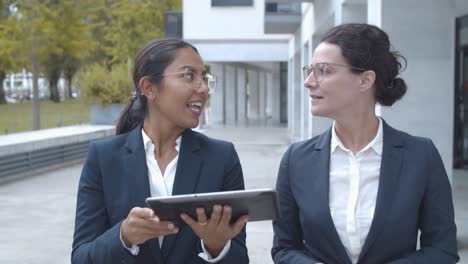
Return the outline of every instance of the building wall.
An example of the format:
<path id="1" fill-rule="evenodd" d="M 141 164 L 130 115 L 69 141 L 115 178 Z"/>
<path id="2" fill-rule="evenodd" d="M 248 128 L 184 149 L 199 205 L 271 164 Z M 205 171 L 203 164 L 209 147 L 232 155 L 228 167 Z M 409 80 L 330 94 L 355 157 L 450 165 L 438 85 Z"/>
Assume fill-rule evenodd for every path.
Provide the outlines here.
<path id="1" fill-rule="evenodd" d="M 191 39 L 283 39 L 290 36 L 280 34 L 268 35 L 264 33 L 264 0 L 254 0 L 254 6 L 246 7 L 211 7 L 211 0 L 183 0 L 183 21 L 183 26 L 184 38 Z"/>
<path id="2" fill-rule="evenodd" d="M 399 51 L 408 59 L 408 65 L 402 76 L 408 84 L 407 94 L 391 108 L 382 107 L 382 116 L 392 125 L 411 134 L 427 137 L 433 140 L 443 159 L 446 168 L 451 176 L 453 156 L 454 79 L 454 53 L 455 27 L 454 20 L 456 12 L 456 7 L 453 0 L 451 4 L 435 0 L 425 0 L 423 9 L 421 1 L 409 1 L 398 0 L 394 1 L 382 1 L 382 14 L 381 27 L 389 34 L 394 49 Z M 398 15 L 398 20 L 394 19 Z"/>
<path id="3" fill-rule="evenodd" d="M 288 40 L 271 40 L 266 41 L 246 40 L 207 40 L 185 39 L 196 47 L 204 61 L 209 62 L 276 62 L 287 61 L 288 57 Z"/>
<path id="4" fill-rule="evenodd" d="M 268 100 L 269 104 L 268 105 L 270 109 L 272 121 L 275 123 L 280 123 L 281 115 L 281 72 L 280 63 L 274 63 L 272 66 L 272 70 L 271 77 L 268 78 L 269 82 L 267 87 L 271 87 L 269 89 Z"/>
<path id="5" fill-rule="evenodd" d="M 468 14 L 468 1 L 464 0 L 454 0 L 455 10 L 455 16 L 458 17 Z"/>
<path id="6" fill-rule="evenodd" d="M 225 95 L 225 79 L 224 75 L 225 71 L 225 65 L 216 63 L 209 63 L 211 73 L 217 77 L 217 85 L 216 90 L 214 94 L 210 95 L 210 110 L 211 108 L 210 114 L 209 121 L 214 124 L 223 124 L 225 121 L 224 99 Z"/>
<path id="7" fill-rule="evenodd" d="M 225 112 L 225 124 L 234 124 L 237 119 L 237 84 L 236 86 L 237 79 L 235 66 L 231 65 L 225 65 L 225 81 L 224 85 L 225 89 L 225 98 L 224 102 Z"/>
<path id="8" fill-rule="evenodd" d="M 272 62 L 287 61 L 287 48 L 289 36 L 282 34 L 264 34 L 264 0 L 254 0 L 254 5 L 249 7 L 211 7 L 211 0 L 183 0 L 183 38 L 197 47 L 203 59 L 207 62 L 248 62 L 255 61 Z"/>
<path id="9" fill-rule="evenodd" d="M 185 40 L 196 46 L 204 62 L 211 66 L 211 70 L 218 78 L 218 86 L 215 94 L 211 95 L 209 116 L 208 120 L 213 124 L 232 125 L 243 124 L 252 120 L 271 120 L 275 123 L 280 123 L 280 62 L 288 61 L 288 45 L 289 35 L 277 34 L 264 34 L 264 20 L 265 0 L 254 0 L 254 5 L 249 7 L 228 6 L 224 7 L 211 7 L 211 0 L 183 0 L 183 36 Z"/>

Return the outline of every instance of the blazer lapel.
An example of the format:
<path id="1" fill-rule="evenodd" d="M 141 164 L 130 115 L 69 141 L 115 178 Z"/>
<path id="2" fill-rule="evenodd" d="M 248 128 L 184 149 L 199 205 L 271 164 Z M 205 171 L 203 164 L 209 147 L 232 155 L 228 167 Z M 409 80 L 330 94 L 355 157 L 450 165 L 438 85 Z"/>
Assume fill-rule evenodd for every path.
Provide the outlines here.
<path id="1" fill-rule="evenodd" d="M 386 217 L 391 208 L 396 189 L 402 163 L 402 155 L 403 141 L 396 130 L 387 125 L 385 121 L 383 123 L 383 145 L 382 158 L 380 172 L 380 176 L 374 217 L 367 237 L 363 246 L 358 263 L 362 261 L 382 229 L 385 225 Z"/>
<path id="2" fill-rule="evenodd" d="M 146 162 L 146 156 L 141 133 L 142 123 L 130 132 L 125 147 L 127 151 L 127 155 L 124 161 L 126 165 L 126 171 L 125 175 L 129 175 L 129 191 L 132 193 L 131 198 L 132 199 L 131 203 L 133 206 L 146 207 L 145 200 L 146 198 L 151 196 L 150 192 L 148 170 Z M 156 263 L 162 263 L 162 256 L 157 237 L 146 242 Z"/>
<path id="3" fill-rule="evenodd" d="M 201 168 L 203 160 L 196 152 L 200 149 L 200 144 L 198 140 L 194 137 L 194 132 L 188 129 L 183 132 L 181 145 L 175 179 L 172 194 L 174 195 L 187 194 L 194 193 L 199 177 L 200 168 Z"/>
<path id="4" fill-rule="evenodd" d="M 189 194 L 195 192 L 203 162 L 202 158 L 196 153 L 200 148 L 199 141 L 194 136 L 194 132 L 190 129 L 188 129 L 183 132 L 177 167 L 173 188 L 172 195 Z M 162 252 L 164 259 L 167 259 L 170 254 L 176 240 L 178 238 L 178 234 L 170 235 L 164 237 L 162 248 Z"/>
<path id="5" fill-rule="evenodd" d="M 316 161 L 316 163 L 307 162 L 309 167 L 306 171 L 312 172 L 317 171 L 316 177 L 314 177 L 315 183 L 310 186 L 315 186 L 314 190 L 311 193 L 317 194 L 317 205 L 322 205 L 317 207 L 318 212 L 315 213 L 321 221 L 323 237 L 324 238 L 328 239 L 333 247 L 331 250 L 336 254 L 336 259 L 337 263 L 351 263 L 334 225 L 330 212 L 329 201 L 329 177 L 330 155 L 331 127 L 326 133 L 322 134 L 315 145 L 311 159 Z"/>

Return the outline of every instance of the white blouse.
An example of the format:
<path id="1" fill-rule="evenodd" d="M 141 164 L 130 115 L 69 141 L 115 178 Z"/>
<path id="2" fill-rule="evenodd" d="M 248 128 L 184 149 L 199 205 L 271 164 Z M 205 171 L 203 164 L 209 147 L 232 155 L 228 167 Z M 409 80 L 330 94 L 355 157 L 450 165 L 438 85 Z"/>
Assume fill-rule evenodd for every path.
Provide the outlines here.
<path id="1" fill-rule="evenodd" d="M 332 128 L 329 186 L 329 192 L 330 210 L 333 221 L 338 234 L 352 262 L 357 263 L 361 251 L 369 231 L 373 219 L 376 202 L 380 171 L 383 145 L 383 128 L 382 121 L 379 117 L 379 125 L 377 133 L 374 139 L 366 146 L 355 155 L 349 149 L 345 148 L 335 131 L 335 124 Z"/>

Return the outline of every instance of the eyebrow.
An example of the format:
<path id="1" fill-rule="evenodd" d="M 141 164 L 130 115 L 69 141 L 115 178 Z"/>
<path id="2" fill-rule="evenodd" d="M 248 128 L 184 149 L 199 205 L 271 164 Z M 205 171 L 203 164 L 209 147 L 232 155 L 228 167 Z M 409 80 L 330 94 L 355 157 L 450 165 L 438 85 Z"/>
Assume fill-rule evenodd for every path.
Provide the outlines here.
<path id="1" fill-rule="evenodd" d="M 185 65 L 180 67 L 177 69 L 184 70 L 187 68 L 196 72 L 198 72 L 198 70 L 193 66 L 189 65 Z M 205 68 L 203 68 L 202 73 L 202 74 L 206 74 L 207 72 Z"/>
<path id="2" fill-rule="evenodd" d="M 340 63 L 337 63 L 325 61 L 318 61 L 320 62 L 316 62 L 312 64 L 310 64 L 310 66 L 314 66 L 318 64 L 324 64 L 329 66 L 334 69 L 336 67 L 334 67 L 335 65 L 333 64 L 337 64 L 340 65 Z"/>

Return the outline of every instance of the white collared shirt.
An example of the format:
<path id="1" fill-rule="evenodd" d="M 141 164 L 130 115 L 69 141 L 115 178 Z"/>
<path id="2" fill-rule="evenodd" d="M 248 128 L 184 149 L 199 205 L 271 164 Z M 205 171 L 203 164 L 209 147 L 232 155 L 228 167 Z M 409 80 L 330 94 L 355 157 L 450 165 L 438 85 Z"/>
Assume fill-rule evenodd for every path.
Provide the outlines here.
<path id="1" fill-rule="evenodd" d="M 155 152 L 155 147 L 152 141 L 142 128 L 141 132 L 146 155 L 146 163 L 148 168 L 148 172 L 151 197 L 171 196 L 172 194 L 176 172 L 182 136 L 177 137 L 175 148 L 177 152 L 176 156 L 167 166 L 164 175 L 161 171 L 154 154 Z M 231 242 L 230 239 L 219 255 L 214 259 L 205 248 L 203 241 L 201 243 L 203 252 L 198 255 L 209 263 L 215 263 L 221 260 L 228 252 L 230 248 Z M 132 248 L 127 248 L 132 254 L 137 255 L 139 250 L 138 246 L 132 244 Z M 160 247 L 163 245 L 164 235 L 158 238 Z M 123 245 L 125 245 L 122 240 Z"/>
<path id="2" fill-rule="evenodd" d="M 357 263 L 361 250 L 369 231 L 373 218 L 375 209 L 379 179 L 383 145 L 383 121 L 378 117 L 379 125 L 375 138 L 366 146 L 355 155 L 349 149 L 345 148 L 335 131 L 335 123 L 332 128 L 329 185 L 329 192 L 330 210 L 333 221 L 338 234 L 352 262 Z"/>
<path id="3" fill-rule="evenodd" d="M 142 134 L 143 140 L 146 156 L 146 162 L 148 170 L 150 193 L 152 197 L 172 196 L 173 187 L 176 171 L 178 160 L 178 154 L 180 149 L 181 135 L 177 138 L 175 147 L 177 154 L 175 158 L 168 164 L 164 173 L 162 173 L 155 157 L 155 147 L 152 141 L 142 129 Z M 163 242 L 164 236 L 158 238 L 159 244 L 161 247 Z"/>

